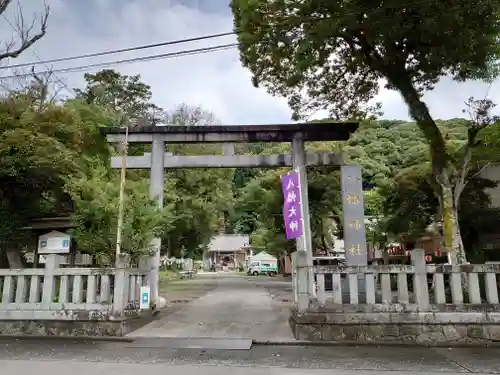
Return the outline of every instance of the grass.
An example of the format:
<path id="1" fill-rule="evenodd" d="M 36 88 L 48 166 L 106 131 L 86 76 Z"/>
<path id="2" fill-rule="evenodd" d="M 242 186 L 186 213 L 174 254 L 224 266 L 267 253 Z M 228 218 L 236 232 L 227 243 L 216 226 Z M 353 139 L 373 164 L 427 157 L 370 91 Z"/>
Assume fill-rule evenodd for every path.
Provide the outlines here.
<path id="1" fill-rule="evenodd" d="M 160 271 L 159 278 L 160 289 L 173 281 L 178 280 L 179 280 L 179 274 L 175 271 L 168 269 Z"/>
<path id="2" fill-rule="evenodd" d="M 185 303 L 200 297 L 215 288 L 217 284 L 216 280 L 199 278 L 195 277 L 194 279 L 180 279 L 179 274 L 174 271 L 169 270 L 160 272 L 160 294 L 167 300 L 167 304 L 174 304 Z"/>

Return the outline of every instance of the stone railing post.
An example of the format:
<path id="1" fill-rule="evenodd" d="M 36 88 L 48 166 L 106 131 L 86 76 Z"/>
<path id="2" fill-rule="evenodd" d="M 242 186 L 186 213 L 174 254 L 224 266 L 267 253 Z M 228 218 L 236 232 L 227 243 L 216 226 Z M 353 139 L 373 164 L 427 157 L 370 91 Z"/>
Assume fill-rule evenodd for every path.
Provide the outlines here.
<path id="1" fill-rule="evenodd" d="M 145 272 L 145 278 L 146 278 L 143 283 L 143 285 L 150 285 L 151 276 L 151 272 L 153 268 L 153 257 L 149 255 L 144 255 L 139 258 L 138 267 L 138 268 L 141 273 Z"/>
<path id="2" fill-rule="evenodd" d="M 43 286 L 42 295 L 42 309 L 49 310 L 53 301 L 55 295 L 56 287 L 56 281 L 54 275 L 54 271 L 59 268 L 60 262 L 60 255 L 54 254 L 45 255 L 46 260 L 44 270 Z"/>
<path id="3" fill-rule="evenodd" d="M 128 296 L 129 274 L 128 270 L 130 262 L 130 256 L 124 253 L 120 253 L 117 258 L 115 265 L 115 275 L 113 295 L 113 316 L 123 316 L 125 308 L 128 302 Z"/>
<path id="4" fill-rule="evenodd" d="M 313 271 L 308 263 L 308 254 L 304 251 L 298 251 L 294 254 L 296 254 L 296 286 L 297 290 L 296 295 L 297 296 L 296 307 L 299 312 L 304 312 L 309 308 L 310 296 L 310 284 L 312 280 L 309 276 Z"/>
<path id="5" fill-rule="evenodd" d="M 416 302 L 420 311 L 427 311 L 429 308 L 429 294 L 427 277 L 425 257 L 425 253 L 424 249 L 413 249 L 411 252 L 412 266 L 413 264 L 415 270 L 413 284 L 415 295 Z"/>

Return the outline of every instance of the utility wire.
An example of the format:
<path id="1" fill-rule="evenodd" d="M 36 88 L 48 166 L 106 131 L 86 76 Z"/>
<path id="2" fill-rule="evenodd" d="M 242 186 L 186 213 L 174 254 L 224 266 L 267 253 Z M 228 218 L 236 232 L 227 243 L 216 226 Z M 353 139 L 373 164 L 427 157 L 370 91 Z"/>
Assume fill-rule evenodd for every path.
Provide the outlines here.
<path id="1" fill-rule="evenodd" d="M 31 52 L 34 56 L 39 62 L 39 64 L 43 64 L 47 70 L 47 72 L 52 72 L 46 62 L 42 61 L 41 59 L 36 52 L 32 49 L 30 49 Z M 65 89 L 74 94 L 76 94 L 76 92 L 65 83 L 55 74 L 53 75 L 56 79 Z M 11 21 L 2 13 L 2 16 L 15 32 L 17 31 L 15 27 Z M 30 76 L 33 74 L 26 74 L 22 76 Z M 21 75 L 16 75 L 17 78 Z M 0 68 L 4 68 L 6 67 L 2 67 Z M 34 64 L 29 64 L 32 65 Z M 28 66 L 30 65 L 25 65 Z"/>
<path id="2" fill-rule="evenodd" d="M 201 48 L 167 53 L 140 57 L 121 60 L 99 63 L 85 65 L 74 67 L 56 69 L 39 72 L 39 74 L 60 73 L 68 73 L 79 72 L 87 70 L 91 70 L 96 68 L 133 63 L 144 62 L 161 59 L 166 59 L 191 55 L 202 54 L 231 49 L 238 46 L 237 42 L 229 44 L 219 45 Z M 0 79 L 6 79 L 32 75 L 27 73 L 23 73 L 19 74 L 15 74 L 6 76 L 0 76 Z"/>
<path id="3" fill-rule="evenodd" d="M 10 69 L 15 68 L 30 67 L 35 65 L 46 64 L 89 58 L 134 51 L 142 50 L 164 46 L 187 43 L 191 42 L 211 39 L 218 38 L 235 34 L 234 32 L 227 32 L 225 33 L 214 34 L 190 38 L 175 40 L 152 44 L 143 45 L 125 48 L 92 53 L 73 56 L 70 56 L 52 59 L 42 61 L 42 60 L 26 63 L 14 64 L 16 65 L 1 66 L 0 70 Z"/>

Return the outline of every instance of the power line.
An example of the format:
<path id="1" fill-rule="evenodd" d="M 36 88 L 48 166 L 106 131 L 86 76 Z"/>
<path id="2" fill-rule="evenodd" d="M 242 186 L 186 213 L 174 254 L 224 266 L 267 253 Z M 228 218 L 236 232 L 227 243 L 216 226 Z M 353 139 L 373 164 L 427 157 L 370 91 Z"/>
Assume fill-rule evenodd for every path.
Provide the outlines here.
<path id="1" fill-rule="evenodd" d="M 161 59 L 166 59 L 191 55 L 202 54 L 231 49 L 238 46 L 237 42 L 229 44 L 219 45 L 214 46 L 168 53 L 140 57 L 121 60 L 99 63 L 85 65 L 74 67 L 57 69 L 38 72 L 39 74 L 62 73 L 70 73 L 83 71 L 103 67 L 149 61 Z M 24 76 L 28 76 L 31 74 L 25 73 L 16 74 L 5 76 L 0 76 L 0 79 L 4 79 L 15 78 Z"/>
<path id="2" fill-rule="evenodd" d="M 35 65 L 46 64 L 89 58 L 121 53 L 141 50 L 159 47 L 192 42 L 211 39 L 218 38 L 235 34 L 234 32 L 228 32 L 224 33 L 214 34 L 190 38 L 176 40 L 137 46 L 120 49 L 111 50 L 99 52 L 59 58 L 51 59 L 42 61 L 38 61 L 5 66 L 1 66 L 0 69 L 1 70 L 26 67 Z"/>

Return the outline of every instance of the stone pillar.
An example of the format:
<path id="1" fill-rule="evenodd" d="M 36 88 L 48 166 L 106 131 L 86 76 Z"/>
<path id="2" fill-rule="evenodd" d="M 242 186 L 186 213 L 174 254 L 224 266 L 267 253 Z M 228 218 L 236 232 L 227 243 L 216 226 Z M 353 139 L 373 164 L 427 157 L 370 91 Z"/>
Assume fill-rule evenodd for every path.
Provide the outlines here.
<path id="1" fill-rule="evenodd" d="M 164 141 L 158 137 L 153 137 L 151 157 L 150 186 L 150 195 L 151 199 L 156 200 L 159 208 L 163 208 L 164 190 Z M 165 306 L 165 300 L 159 296 L 159 276 L 160 260 L 161 238 L 154 238 L 151 243 L 151 247 L 153 251 L 151 269 L 149 279 L 151 291 L 151 300 L 154 301 L 157 308 L 161 308 Z"/>
<path id="2" fill-rule="evenodd" d="M 128 302 L 129 275 L 128 270 L 130 266 L 130 257 L 127 253 L 122 253 L 118 255 L 115 264 L 115 276 L 113 294 L 113 316 L 117 317 L 124 315 L 124 311 Z"/>
<path id="3" fill-rule="evenodd" d="M 292 270 L 291 268 L 292 279 L 293 299 L 293 305 L 296 306 L 298 302 L 298 294 L 297 273 L 297 269 L 298 271 L 297 262 L 297 251 L 296 251 L 291 254 L 291 264 Z"/>
<path id="4" fill-rule="evenodd" d="M 361 167 L 358 165 L 345 165 L 341 167 L 341 185 L 343 205 L 344 246 L 346 253 L 346 262 L 348 266 L 360 266 L 367 265 L 367 249 L 364 218 L 364 206 Z"/>
<path id="5" fill-rule="evenodd" d="M 425 257 L 425 253 L 424 249 L 415 248 L 411 252 L 411 256 L 412 264 L 415 268 L 414 279 L 413 281 L 414 285 L 415 299 L 419 309 L 419 311 L 427 311 L 429 308 L 429 295 L 427 277 Z"/>
<path id="6" fill-rule="evenodd" d="M 140 272 L 142 272 L 146 273 L 146 276 L 144 281 L 144 285 L 148 285 L 151 286 L 151 279 L 150 281 L 151 276 L 151 272 L 153 268 L 153 257 L 148 255 L 144 255 L 139 258 L 138 263 L 138 268 Z"/>
<path id="7" fill-rule="evenodd" d="M 48 310 L 53 302 L 53 299 L 55 295 L 56 287 L 56 281 L 54 275 L 54 271 L 59 268 L 61 257 L 60 259 L 60 255 L 54 254 L 45 255 L 45 260 L 44 273 L 42 294 L 42 298 L 41 302 L 42 304 L 42 308 Z"/>
<path id="8" fill-rule="evenodd" d="M 298 174 L 299 180 L 303 227 L 303 236 L 296 238 L 297 250 L 305 252 L 307 267 L 307 275 L 309 295 L 312 297 L 315 293 L 314 286 L 313 262 L 312 239 L 310 224 L 310 217 L 308 196 L 305 145 L 302 133 L 296 133 L 292 142 L 292 156 L 293 168 L 298 170 Z"/>
<path id="9" fill-rule="evenodd" d="M 311 268 L 309 265 L 309 258 L 306 252 L 302 251 L 296 251 L 295 254 L 296 273 L 297 271 L 294 288 L 296 292 L 294 290 L 294 296 L 296 300 L 295 306 L 298 312 L 305 312 L 308 308 L 311 294 L 310 291 L 311 282 L 310 278 L 311 272 L 310 273 Z"/>

